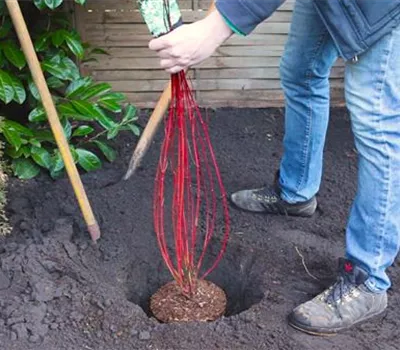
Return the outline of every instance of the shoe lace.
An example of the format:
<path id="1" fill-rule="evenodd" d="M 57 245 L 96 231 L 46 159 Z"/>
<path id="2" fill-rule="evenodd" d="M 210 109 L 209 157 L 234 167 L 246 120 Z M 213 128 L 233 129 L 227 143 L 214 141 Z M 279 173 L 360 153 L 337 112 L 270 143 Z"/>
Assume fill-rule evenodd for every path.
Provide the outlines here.
<path id="1" fill-rule="evenodd" d="M 260 195 L 262 198 L 261 203 L 268 209 L 272 211 L 279 212 L 280 212 L 287 215 L 287 210 L 282 204 L 280 200 L 280 196 L 276 189 L 275 188 L 270 186 L 267 186 L 255 192 L 256 195 Z"/>
<path id="2" fill-rule="evenodd" d="M 325 298 L 325 302 L 328 304 L 332 305 L 336 305 L 338 301 L 340 301 L 346 296 L 350 294 L 353 290 L 355 286 L 349 279 L 346 275 L 342 274 L 340 275 L 339 275 L 335 284 L 329 289 L 327 294 Z"/>

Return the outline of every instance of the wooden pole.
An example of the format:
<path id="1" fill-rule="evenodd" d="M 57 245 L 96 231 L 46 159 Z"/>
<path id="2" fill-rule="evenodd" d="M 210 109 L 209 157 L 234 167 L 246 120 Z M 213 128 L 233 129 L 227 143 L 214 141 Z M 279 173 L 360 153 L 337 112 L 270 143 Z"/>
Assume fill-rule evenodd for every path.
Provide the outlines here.
<path id="1" fill-rule="evenodd" d="M 162 121 L 164 115 L 169 105 L 171 94 L 171 82 L 169 82 L 167 86 L 164 90 L 150 118 L 134 151 L 129 164 L 128 169 L 124 177 L 124 180 L 128 180 L 132 176 L 139 166 L 150 145 L 153 140 L 156 133 Z M 215 4 L 213 2 L 207 12 L 207 15 L 211 13 L 215 8 Z"/>
<path id="2" fill-rule="evenodd" d="M 93 241 L 97 241 L 100 237 L 100 230 L 93 213 L 73 158 L 53 101 L 37 56 L 23 16 L 21 9 L 17 0 L 6 0 L 6 4 L 28 64 L 34 81 L 39 91 L 42 102 L 48 118 L 49 123 L 62 157 L 71 183 L 79 204 L 89 232 Z"/>

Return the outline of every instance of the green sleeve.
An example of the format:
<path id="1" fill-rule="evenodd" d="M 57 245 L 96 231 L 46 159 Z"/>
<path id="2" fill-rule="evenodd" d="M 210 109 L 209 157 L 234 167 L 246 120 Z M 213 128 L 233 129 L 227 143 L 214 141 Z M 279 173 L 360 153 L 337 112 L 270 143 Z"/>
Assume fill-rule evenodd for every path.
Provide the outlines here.
<path id="1" fill-rule="evenodd" d="M 239 30 L 236 26 L 233 25 L 231 21 L 222 14 L 220 13 L 221 15 L 224 19 L 226 23 L 234 33 L 241 36 L 245 36 L 245 34 Z"/>

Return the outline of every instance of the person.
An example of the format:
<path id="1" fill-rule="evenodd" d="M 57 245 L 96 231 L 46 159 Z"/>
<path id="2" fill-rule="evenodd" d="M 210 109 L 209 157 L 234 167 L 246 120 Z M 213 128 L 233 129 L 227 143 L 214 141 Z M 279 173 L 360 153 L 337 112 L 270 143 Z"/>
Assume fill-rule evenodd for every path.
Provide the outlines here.
<path id="1" fill-rule="evenodd" d="M 280 65 L 280 76 L 285 98 L 285 121 L 284 150 L 275 183 L 261 189 L 247 189 L 231 194 L 231 201 L 238 207 L 247 211 L 308 217 L 315 213 L 323 166 L 323 152 L 329 116 L 329 78 L 331 67 L 340 56 L 345 62 L 345 97 L 358 154 L 358 186 L 346 228 L 346 256 L 340 259 L 337 280 L 332 286 L 311 300 L 295 308 L 288 317 L 290 325 L 309 334 L 324 335 L 339 332 L 382 313 L 387 308 L 387 290 L 392 286 L 386 270 L 395 260 L 400 244 L 400 24 L 400 0 L 296 0 L 289 34 Z M 181 26 L 164 36 L 152 40 L 148 46 L 159 55 L 161 67 L 170 73 L 176 73 L 206 59 L 232 35 L 247 36 L 260 23 L 269 17 L 284 2 L 280 0 L 216 0 L 216 10 L 207 17 L 194 23 Z"/>

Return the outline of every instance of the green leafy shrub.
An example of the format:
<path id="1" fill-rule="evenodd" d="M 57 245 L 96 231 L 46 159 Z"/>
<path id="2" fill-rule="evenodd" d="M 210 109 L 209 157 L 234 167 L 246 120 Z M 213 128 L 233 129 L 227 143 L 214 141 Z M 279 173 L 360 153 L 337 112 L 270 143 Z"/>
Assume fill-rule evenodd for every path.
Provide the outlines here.
<path id="1" fill-rule="evenodd" d="M 79 166 L 87 172 L 101 168 L 100 153 L 109 161 L 116 159 L 116 151 L 110 146 L 109 141 L 116 138 L 120 131 L 128 130 L 138 136 L 141 132 L 136 124 L 137 117 L 135 107 L 127 103 L 124 94 L 113 92 L 109 83 L 96 82 L 90 77 L 81 76 L 78 63 L 96 59 L 95 55 L 108 53 L 82 42 L 78 33 L 73 29 L 65 11 L 54 11 L 62 6 L 63 0 L 32 0 L 33 4 L 42 12 L 30 30 L 38 56 L 54 101 L 74 159 Z M 6 145 L 5 154 L 12 159 L 12 168 L 15 175 L 22 179 L 29 179 L 38 175 L 41 169 L 47 169 L 53 178 L 60 176 L 64 171 L 64 165 L 48 123 L 37 88 L 33 81 L 24 56 L 21 50 L 4 2 L 0 1 L 0 104 L 21 106 L 11 113 L 3 112 L 4 122 L 1 132 Z M 74 0 L 79 4 L 84 4 L 86 0 Z"/>

